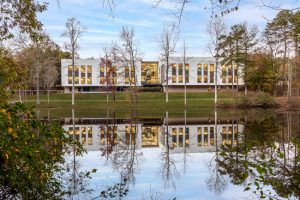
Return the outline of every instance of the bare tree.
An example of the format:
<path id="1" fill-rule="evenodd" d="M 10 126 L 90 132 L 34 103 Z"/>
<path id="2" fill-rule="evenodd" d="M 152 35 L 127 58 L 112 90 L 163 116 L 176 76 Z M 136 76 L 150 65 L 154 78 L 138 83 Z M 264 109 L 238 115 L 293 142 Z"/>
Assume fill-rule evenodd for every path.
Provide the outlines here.
<path id="1" fill-rule="evenodd" d="M 101 68 L 100 71 L 100 84 L 105 83 L 106 85 L 106 89 L 107 105 L 109 102 L 109 85 L 111 81 L 112 65 L 112 63 L 110 57 L 110 51 L 108 47 L 104 47 L 103 50 L 103 52 L 104 56 L 100 58 L 100 65 L 101 67 L 105 67 L 105 72 L 105 77 L 101 77 L 101 73 L 104 73 L 104 72 L 101 71 Z M 102 78 L 104 78 L 104 80 L 101 79 Z"/>
<path id="2" fill-rule="evenodd" d="M 135 38 L 135 32 L 133 27 L 130 28 L 128 27 L 123 26 L 120 32 L 120 37 L 122 44 L 121 55 L 122 53 L 122 62 L 124 63 L 125 67 L 125 72 L 127 66 L 129 69 L 129 84 L 130 98 L 131 102 L 136 102 L 137 98 L 136 89 L 137 83 L 136 70 L 137 66 L 137 62 L 141 60 L 141 53 L 139 49 L 139 45 Z M 133 91 L 132 86 L 134 86 L 134 90 Z"/>
<path id="3" fill-rule="evenodd" d="M 184 101 L 185 109 L 187 105 L 186 92 L 186 86 L 187 78 L 189 81 L 189 73 L 187 76 L 187 67 L 189 67 L 187 61 L 187 57 L 186 55 L 187 47 L 184 39 L 183 48 L 183 60 L 184 76 Z"/>
<path id="4" fill-rule="evenodd" d="M 41 76 L 43 81 L 42 83 L 44 88 L 47 90 L 47 95 L 48 103 L 49 105 L 50 97 L 50 90 L 54 85 L 58 78 L 58 71 L 55 65 L 53 60 L 50 60 L 48 59 L 43 63 L 42 68 L 42 72 Z"/>
<path id="5" fill-rule="evenodd" d="M 66 38 L 69 40 L 65 45 L 66 50 L 70 51 L 72 60 L 72 105 L 76 104 L 75 103 L 74 85 L 75 65 L 75 56 L 79 48 L 78 43 L 78 38 L 80 38 L 82 34 L 86 31 L 86 27 L 83 26 L 80 21 L 73 17 L 74 18 L 68 18 L 65 27 L 66 25 L 66 27 L 65 31 L 61 34 L 61 36 Z"/>
<path id="6" fill-rule="evenodd" d="M 224 35 L 226 30 L 226 27 L 222 19 L 223 18 L 217 17 L 211 19 L 208 25 L 207 30 L 210 36 L 210 40 L 209 49 L 212 56 L 215 57 L 216 64 L 215 69 L 215 99 L 214 101 L 216 105 L 217 101 L 217 92 L 218 82 L 217 84 L 218 78 L 217 80 L 218 75 L 219 65 L 220 53 L 220 49 L 218 48 L 220 45 L 220 39 L 221 35 Z"/>
<path id="7" fill-rule="evenodd" d="M 169 65 L 170 65 L 169 61 L 170 57 L 175 51 L 176 44 L 177 40 L 178 30 L 177 32 L 174 24 L 170 24 L 172 25 L 164 25 L 164 27 L 159 40 L 159 44 L 161 51 L 162 51 L 161 56 L 162 61 L 166 63 L 166 86 L 166 102 L 168 102 L 168 91 L 169 73 Z"/>

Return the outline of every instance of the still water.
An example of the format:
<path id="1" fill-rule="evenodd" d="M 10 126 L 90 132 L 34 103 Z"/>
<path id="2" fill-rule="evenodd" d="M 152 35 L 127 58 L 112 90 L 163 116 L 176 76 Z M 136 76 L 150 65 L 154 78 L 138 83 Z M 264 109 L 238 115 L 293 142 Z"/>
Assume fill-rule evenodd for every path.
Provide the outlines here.
<path id="1" fill-rule="evenodd" d="M 69 165 L 74 165 L 78 179 L 70 187 L 73 193 L 67 198 L 79 199 L 189 199 L 298 199 L 300 195 L 300 160 L 299 156 L 300 122 L 300 113 L 273 113 L 266 115 L 264 110 L 238 116 L 223 115 L 219 116 L 216 111 L 213 117 L 187 117 L 186 113 L 181 117 L 169 117 L 168 111 L 163 118 L 117 118 L 113 117 L 97 118 L 76 118 L 73 110 L 73 117 L 64 119 L 63 128 L 87 149 L 83 156 L 71 156 L 67 158 Z M 89 178 L 80 176 L 81 172 L 92 171 Z"/>

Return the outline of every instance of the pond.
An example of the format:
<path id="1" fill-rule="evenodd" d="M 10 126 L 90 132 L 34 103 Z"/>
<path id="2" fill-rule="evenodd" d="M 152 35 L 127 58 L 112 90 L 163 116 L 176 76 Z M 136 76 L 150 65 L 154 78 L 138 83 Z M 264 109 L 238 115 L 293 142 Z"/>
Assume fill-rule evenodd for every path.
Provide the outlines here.
<path id="1" fill-rule="evenodd" d="M 281 112 L 250 110 L 232 114 L 221 110 L 206 117 L 202 115 L 190 117 L 186 110 L 181 117 L 172 117 L 171 113 L 166 112 L 162 118 L 136 118 L 133 111 L 127 118 L 116 118 L 116 113 L 108 113 L 106 117 L 75 117 L 74 109 L 72 117 L 63 118 L 63 129 L 86 148 L 86 153 L 82 156 L 68 156 L 67 161 L 71 170 L 68 177 L 70 181 L 66 183 L 71 192 L 66 198 L 79 199 L 197 199 L 300 199 L 300 159 L 299 155 L 300 125 L 300 112 Z M 80 176 L 80 172 L 88 172 L 89 177 Z"/>

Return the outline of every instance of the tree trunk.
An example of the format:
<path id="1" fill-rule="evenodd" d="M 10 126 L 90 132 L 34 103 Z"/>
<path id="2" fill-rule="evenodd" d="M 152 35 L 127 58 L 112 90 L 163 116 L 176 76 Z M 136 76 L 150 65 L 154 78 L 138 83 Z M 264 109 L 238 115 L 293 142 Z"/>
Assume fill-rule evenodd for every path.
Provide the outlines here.
<path id="1" fill-rule="evenodd" d="M 75 77 L 74 79 L 75 75 L 75 65 L 74 67 L 75 63 L 75 59 L 74 56 L 75 58 L 74 46 L 72 49 L 72 106 L 76 105 L 75 104 Z"/>
<path id="2" fill-rule="evenodd" d="M 168 98 L 168 83 L 169 77 L 168 79 L 169 73 L 168 75 L 169 67 L 169 58 L 167 58 L 167 62 L 166 77 L 166 81 L 167 85 L 166 90 L 166 102 L 167 104 L 169 99 Z"/>

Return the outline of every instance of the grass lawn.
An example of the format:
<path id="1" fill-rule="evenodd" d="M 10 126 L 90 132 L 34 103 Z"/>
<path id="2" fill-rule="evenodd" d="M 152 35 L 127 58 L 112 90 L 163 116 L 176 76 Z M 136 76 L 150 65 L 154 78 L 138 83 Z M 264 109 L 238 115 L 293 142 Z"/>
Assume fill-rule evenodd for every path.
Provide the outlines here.
<path id="1" fill-rule="evenodd" d="M 165 116 L 167 110 L 170 117 L 184 117 L 185 110 L 184 105 L 184 93 L 180 92 L 169 93 L 169 102 L 165 103 L 165 93 L 159 92 L 144 92 L 138 93 L 138 100 L 136 105 L 131 104 L 128 92 L 116 93 L 116 101 L 113 103 L 113 95 L 109 94 L 109 103 L 106 102 L 106 93 L 79 93 L 75 95 L 75 106 L 74 106 L 76 117 L 101 117 L 112 116 L 115 111 L 115 116 L 120 118 L 133 116 L 143 118 L 158 118 Z M 35 107 L 36 110 L 38 110 L 41 117 L 45 117 L 49 115 L 51 118 L 70 117 L 72 112 L 71 98 L 71 94 L 51 94 L 49 103 L 48 105 L 47 95 L 40 95 L 41 104 L 37 105 L 36 102 L 36 95 L 28 95 L 24 101 L 27 105 Z M 192 92 L 187 94 L 187 105 L 186 110 L 188 118 L 189 117 L 209 116 L 214 117 L 214 92 L 200 92 L 198 93 Z M 232 101 L 232 93 L 227 93 L 223 92 L 218 94 L 218 98 L 221 100 Z"/>

